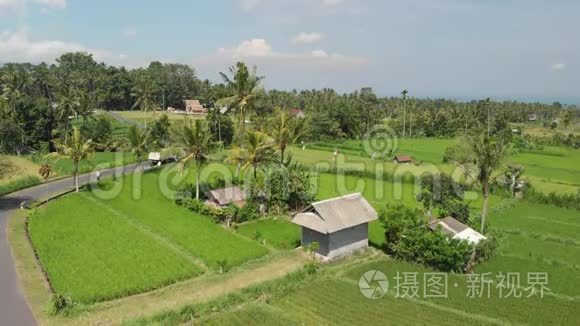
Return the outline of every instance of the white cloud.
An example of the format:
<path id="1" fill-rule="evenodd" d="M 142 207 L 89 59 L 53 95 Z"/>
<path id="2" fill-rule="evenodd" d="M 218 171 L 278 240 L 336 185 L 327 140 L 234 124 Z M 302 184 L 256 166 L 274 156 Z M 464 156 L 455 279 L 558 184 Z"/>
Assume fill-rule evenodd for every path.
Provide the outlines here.
<path id="1" fill-rule="evenodd" d="M 226 55 L 230 54 L 234 57 L 254 57 L 269 56 L 274 55 L 271 45 L 264 39 L 255 39 L 242 41 L 237 48 L 233 49 L 220 48 L 217 53 L 221 55 Z"/>
<path id="2" fill-rule="evenodd" d="M 128 27 L 124 29 L 122 33 L 124 37 L 135 37 L 137 35 L 137 31 L 136 29 L 131 27 Z"/>
<path id="3" fill-rule="evenodd" d="M 328 6 L 334 6 L 339 4 L 343 2 L 343 0 L 321 0 L 322 4 Z"/>
<path id="4" fill-rule="evenodd" d="M 130 57 L 126 54 L 119 54 L 119 59 L 124 60 L 128 59 Z"/>
<path id="5" fill-rule="evenodd" d="M 301 32 L 293 38 L 293 43 L 296 44 L 308 44 L 318 42 L 324 38 L 324 36 L 322 33 L 312 32 L 311 33 L 305 32 Z"/>
<path id="6" fill-rule="evenodd" d="M 0 0 L 0 14 L 9 11 L 18 11 L 22 10 L 26 7 L 27 1 L 25 0 Z M 43 5 L 49 8 L 60 9 L 64 9 L 66 6 L 66 0 L 33 0 L 30 2 Z"/>
<path id="7" fill-rule="evenodd" d="M 240 0 L 240 5 L 244 11 L 250 11 L 254 9 L 266 1 L 267 0 Z"/>
<path id="8" fill-rule="evenodd" d="M 326 51 L 322 50 L 313 50 L 311 53 L 313 57 L 320 57 L 318 58 L 328 57 L 328 53 Z"/>
<path id="9" fill-rule="evenodd" d="M 5 32 L 0 35 L 0 61 L 5 62 L 43 62 L 41 61 L 52 62 L 60 55 L 67 52 L 82 51 L 92 53 L 97 61 L 110 57 L 110 52 L 106 51 L 88 48 L 80 44 L 55 40 L 48 40 L 34 41 L 29 39 L 26 32 Z"/>
<path id="10" fill-rule="evenodd" d="M 34 0 L 32 1 L 41 4 L 43 4 L 49 7 L 53 8 L 57 8 L 64 9 L 66 6 L 66 0 Z"/>
<path id="11" fill-rule="evenodd" d="M 552 69 L 557 70 L 564 70 L 566 68 L 566 64 L 564 63 L 556 63 L 552 65 Z"/>
<path id="12" fill-rule="evenodd" d="M 257 38 L 243 41 L 236 47 L 232 47 L 228 48 L 224 47 L 217 50 L 217 55 L 213 56 L 205 57 L 194 60 L 197 65 L 206 65 L 222 67 L 238 60 L 243 61 L 260 66 L 275 67 L 288 69 L 292 69 L 305 66 L 325 69 L 338 70 L 349 69 L 362 66 L 368 64 L 369 60 L 364 57 L 360 57 L 348 56 L 335 53 L 328 53 L 321 49 L 303 53 L 283 52 L 276 51 L 265 39 Z"/>

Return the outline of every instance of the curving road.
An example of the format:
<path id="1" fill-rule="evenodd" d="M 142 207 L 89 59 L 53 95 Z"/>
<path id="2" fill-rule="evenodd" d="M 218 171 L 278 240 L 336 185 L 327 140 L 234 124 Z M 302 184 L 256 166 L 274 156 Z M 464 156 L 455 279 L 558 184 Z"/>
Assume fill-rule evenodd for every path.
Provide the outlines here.
<path id="1" fill-rule="evenodd" d="M 0 198 L 0 325 L 36 325 L 36 322 L 25 300 L 16 274 L 9 244 L 7 238 L 6 226 L 8 217 L 17 210 L 22 202 L 44 198 L 56 192 L 61 192 L 74 187 L 74 182 L 72 177 L 70 177 L 29 188 L 1 197 Z M 139 163 L 101 171 L 101 176 L 104 177 L 113 175 L 113 173 L 118 174 L 130 173 L 140 166 L 146 165 L 149 163 Z M 79 175 L 79 184 L 82 185 L 88 184 L 91 180 L 91 174 Z"/>

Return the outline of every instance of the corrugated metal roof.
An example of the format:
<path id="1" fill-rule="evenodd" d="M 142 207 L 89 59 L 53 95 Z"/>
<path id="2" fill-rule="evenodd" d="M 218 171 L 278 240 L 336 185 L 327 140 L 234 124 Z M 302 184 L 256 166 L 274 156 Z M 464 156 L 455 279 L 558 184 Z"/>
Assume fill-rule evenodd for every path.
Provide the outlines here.
<path id="1" fill-rule="evenodd" d="M 453 238 L 464 240 L 476 244 L 480 241 L 486 239 L 486 237 L 464 224 L 460 222 L 452 217 L 445 217 L 445 218 L 433 221 L 427 226 L 432 230 L 437 230 L 440 226 L 442 232 L 447 235 Z"/>
<path id="2" fill-rule="evenodd" d="M 407 155 L 398 155 L 394 157 L 397 162 L 410 162 L 412 161 L 412 157 Z"/>
<path id="3" fill-rule="evenodd" d="M 364 197 L 360 193 L 356 193 L 340 197 L 321 201 L 311 204 L 310 207 L 303 212 L 296 215 L 293 219 L 293 223 L 309 228 L 322 233 L 331 233 L 354 226 L 372 221 L 377 219 L 377 213 Z"/>

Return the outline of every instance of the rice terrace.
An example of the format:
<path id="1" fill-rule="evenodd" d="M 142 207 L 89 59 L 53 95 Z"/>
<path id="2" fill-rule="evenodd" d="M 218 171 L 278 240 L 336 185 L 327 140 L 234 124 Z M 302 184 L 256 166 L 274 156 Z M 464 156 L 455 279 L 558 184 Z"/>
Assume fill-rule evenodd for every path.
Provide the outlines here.
<path id="1" fill-rule="evenodd" d="M 577 59 L 580 55 L 569 30 L 579 30 L 579 4 L 559 0 L 549 7 L 539 3 L 428 2 L 282 1 L 241 1 L 182 4 L 172 1 L 133 8 L 126 3 L 98 3 L 90 8 L 64 1 L 0 1 L 0 11 L 6 31 L 0 34 L 0 325 L 580 325 L 580 103 Z M 161 12 L 172 18 L 152 27 Z"/>

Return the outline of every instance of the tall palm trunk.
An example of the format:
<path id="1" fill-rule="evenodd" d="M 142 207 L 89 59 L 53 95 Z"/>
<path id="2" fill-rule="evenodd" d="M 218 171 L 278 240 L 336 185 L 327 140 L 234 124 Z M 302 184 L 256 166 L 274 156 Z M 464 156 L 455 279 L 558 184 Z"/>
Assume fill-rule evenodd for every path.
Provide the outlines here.
<path id="1" fill-rule="evenodd" d="M 257 178 L 257 164 L 254 163 L 253 166 L 253 175 L 255 181 Z"/>
<path id="2" fill-rule="evenodd" d="M 73 160 L 73 173 L 74 181 L 76 192 L 79 192 L 79 188 L 78 171 L 78 160 Z"/>
<path id="3" fill-rule="evenodd" d="M 200 178 L 201 174 L 200 171 L 200 167 L 201 165 L 199 160 L 196 160 L 196 200 L 199 200 L 200 184 Z"/>
<path id="4" fill-rule="evenodd" d="M 485 224 L 485 222 L 486 218 L 488 209 L 489 191 L 489 183 L 485 182 L 483 186 L 483 203 L 481 217 L 481 227 L 480 231 L 483 235 Z"/>
<path id="5" fill-rule="evenodd" d="M 284 165 L 284 160 L 285 148 L 286 150 L 285 146 L 281 146 L 280 148 L 281 154 L 281 165 Z"/>

